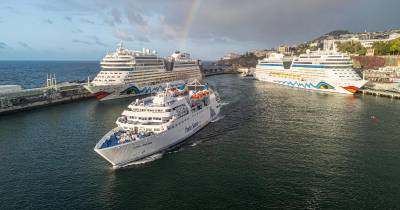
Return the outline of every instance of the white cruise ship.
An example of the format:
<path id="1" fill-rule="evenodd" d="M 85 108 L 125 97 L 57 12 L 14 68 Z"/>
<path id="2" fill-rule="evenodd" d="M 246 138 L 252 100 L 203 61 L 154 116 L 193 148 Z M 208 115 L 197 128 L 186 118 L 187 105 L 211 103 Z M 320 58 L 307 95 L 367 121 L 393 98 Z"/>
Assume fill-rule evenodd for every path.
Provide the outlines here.
<path id="1" fill-rule="evenodd" d="M 117 119 L 116 123 L 118 126 L 106 134 L 97 144 L 94 149 L 95 151 L 113 165 L 114 168 L 119 168 L 131 163 L 164 151 L 171 148 L 180 143 L 204 127 L 218 116 L 220 109 L 220 100 L 216 92 L 208 88 L 208 85 L 203 85 L 195 81 L 194 83 L 180 86 L 173 88 L 166 88 L 165 91 L 157 93 L 155 96 L 148 97 L 141 100 L 137 99 L 129 105 L 127 109 L 122 112 L 122 116 Z"/>
<path id="2" fill-rule="evenodd" d="M 154 93 L 164 89 L 168 83 L 172 86 L 196 79 L 202 80 L 202 75 L 200 70 L 199 61 L 191 59 L 188 53 L 175 52 L 173 55 L 165 59 L 158 57 L 156 52 L 148 49 L 143 49 L 143 51 L 135 51 L 124 49 L 121 42 L 116 51 L 108 54 L 104 57 L 100 64 L 102 69 L 92 82 L 88 83 L 85 87 L 88 91 L 94 94 L 98 100 L 106 100 L 125 97 Z"/>
<path id="3" fill-rule="evenodd" d="M 360 76 L 356 73 L 352 67 L 352 60 L 348 54 L 340 53 L 335 50 L 331 51 L 320 51 L 310 52 L 308 49 L 306 53 L 292 59 L 289 63 L 284 62 L 284 54 L 273 53 L 268 57 L 259 61 L 254 74 L 254 77 L 259 80 L 284 85 L 291 87 L 328 92 L 351 94 L 356 93 L 367 81 L 360 78 Z"/>

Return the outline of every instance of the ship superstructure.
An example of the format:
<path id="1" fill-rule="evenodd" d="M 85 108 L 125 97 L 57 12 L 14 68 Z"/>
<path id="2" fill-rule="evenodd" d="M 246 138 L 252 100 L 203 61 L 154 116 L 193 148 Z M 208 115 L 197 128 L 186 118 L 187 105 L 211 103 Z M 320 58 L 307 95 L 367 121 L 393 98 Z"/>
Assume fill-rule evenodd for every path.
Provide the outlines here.
<path id="1" fill-rule="evenodd" d="M 116 168 L 124 166 L 130 163 L 169 149 L 180 143 L 198 131 L 216 118 L 219 113 L 220 105 L 218 95 L 206 85 L 196 82 L 189 84 L 181 85 L 175 88 L 168 88 L 154 96 L 148 97 L 141 100 L 138 99 L 129 105 L 128 109 L 124 110 L 116 122 L 118 126 L 105 135 L 98 143 L 95 147 L 94 150 L 108 161 Z"/>
<path id="2" fill-rule="evenodd" d="M 116 51 L 106 55 L 100 63 L 101 70 L 92 82 L 88 83 L 85 88 L 95 95 L 98 100 L 105 100 L 153 93 L 165 89 L 167 82 L 172 86 L 182 84 L 186 81 L 197 79 L 202 79 L 202 75 L 200 71 L 199 61 L 191 59 L 189 54 L 178 52 L 174 53 L 171 57 L 165 58 L 158 57 L 157 52 L 146 49 L 140 51 L 126 50 L 120 42 Z"/>
<path id="3" fill-rule="evenodd" d="M 259 61 L 254 74 L 255 78 L 260 80 L 279 84 L 297 88 L 301 88 L 320 91 L 353 94 L 368 81 L 359 78 L 361 77 L 356 73 L 352 67 L 352 60 L 348 54 L 338 52 L 334 50 L 332 51 L 320 51 L 310 52 L 309 49 L 306 53 L 294 58 L 290 62 L 285 62 L 283 54 L 273 53 L 268 57 Z"/>

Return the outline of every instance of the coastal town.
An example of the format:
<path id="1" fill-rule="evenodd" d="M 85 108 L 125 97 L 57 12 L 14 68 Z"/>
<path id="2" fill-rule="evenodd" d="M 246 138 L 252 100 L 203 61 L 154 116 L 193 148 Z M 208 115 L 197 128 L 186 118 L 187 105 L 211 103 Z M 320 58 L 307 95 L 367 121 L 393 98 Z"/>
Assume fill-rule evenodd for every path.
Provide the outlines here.
<path id="1" fill-rule="evenodd" d="M 273 53 L 280 53 L 285 55 L 289 61 L 293 56 L 305 53 L 307 49 L 315 51 L 318 50 L 330 50 L 334 49 L 340 52 L 347 53 L 350 55 L 353 61 L 353 67 L 362 78 L 369 81 L 361 90 L 360 88 L 360 93 L 369 94 L 394 98 L 400 98 L 400 30 L 389 30 L 381 32 L 369 32 L 353 33 L 346 31 L 333 31 L 313 40 L 295 45 L 281 45 L 274 48 L 261 50 L 251 50 L 244 53 L 238 53 L 230 52 L 223 56 L 219 62 L 220 63 L 227 65 L 241 73 L 246 72 L 253 72 L 259 60 L 269 56 Z"/>
<path id="2" fill-rule="evenodd" d="M 84 209 L 209 210 L 304 209 L 400 209 L 400 12 L 400 0 L 250 0 L 154 0 L 150 1 L 128 0 L 67 0 L 61 1 L 39 0 L 0 0 L 0 210 L 17 209 Z"/>

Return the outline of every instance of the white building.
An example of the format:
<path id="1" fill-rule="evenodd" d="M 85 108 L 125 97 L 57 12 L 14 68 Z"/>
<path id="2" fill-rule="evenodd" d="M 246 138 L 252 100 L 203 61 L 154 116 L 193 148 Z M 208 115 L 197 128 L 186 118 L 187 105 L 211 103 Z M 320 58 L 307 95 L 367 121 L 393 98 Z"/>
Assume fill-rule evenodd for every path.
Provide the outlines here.
<path id="1" fill-rule="evenodd" d="M 398 33 L 393 33 L 389 35 L 388 38 L 382 39 L 361 39 L 357 36 L 351 36 L 347 38 L 341 39 L 327 39 L 323 41 L 324 49 L 328 50 L 333 48 L 333 44 L 337 43 L 337 42 L 341 43 L 348 42 L 359 42 L 363 47 L 367 48 L 371 48 L 375 42 L 387 42 L 395 39 L 400 38 L 400 34 Z"/>

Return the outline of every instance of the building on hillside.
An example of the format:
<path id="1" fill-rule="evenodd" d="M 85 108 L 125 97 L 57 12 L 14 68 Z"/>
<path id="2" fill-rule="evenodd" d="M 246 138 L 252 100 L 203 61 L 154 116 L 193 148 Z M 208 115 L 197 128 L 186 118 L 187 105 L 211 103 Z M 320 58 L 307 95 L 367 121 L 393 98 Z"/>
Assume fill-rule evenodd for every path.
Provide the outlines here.
<path id="1" fill-rule="evenodd" d="M 256 57 L 261 58 L 267 57 L 269 55 L 274 52 L 277 52 L 273 50 L 254 50 L 253 52 Z"/>
<path id="2" fill-rule="evenodd" d="M 224 60 L 228 60 L 238 58 L 240 57 L 240 55 L 236 53 L 229 53 L 223 56 L 225 57 L 221 58 Z"/>
<path id="3" fill-rule="evenodd" d="M 309 45 L 310 48 L 317 47 L 318 47 L 319 43 L 320 42 L 311 42 Z"/>
<path id="4" fill-rule="evenodd" d="M 363 47 L 367 48 L 371 48 L 375 42 L 387 42 L 395 39 L 400 38 L 400 33 L 395 32 L 397 33 L 385 34 L 376 34 L 376 35 L 369 33 L 365 33 L 357 35 L 355 34 L 351 36 L 342 36 L 338 39 L 327 39 L 323 40 L 324 49 L 331 49 L 333 48 L 333 44 L 337 43 L 352 42 L 359 42 Z"/>
<path id="5" fill-rule="evenodd" d="M 296 49 L 296 46 L 292 46 L 282 45 L 278 47 L 277 50 L 278 52 L 283 54 L 290 55 L 294 53 Z"/>
<path id="6" fill-rule="evenodd" d="M 366 56 L 374 56 L 375 54 L 374 53 L 375 49 L 373 48 L 367 48 Z"/>
<path id="7" fill-rule="evenodd" d="M 363 75 L 364 79 L 374 82 L 394 83 L 399 83 L 400 81 L 400 67 L 383 67 L 385 68 L 373 69 L 363 71 Z"/>

